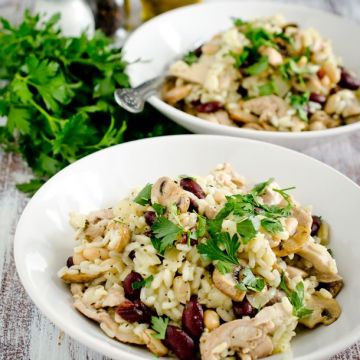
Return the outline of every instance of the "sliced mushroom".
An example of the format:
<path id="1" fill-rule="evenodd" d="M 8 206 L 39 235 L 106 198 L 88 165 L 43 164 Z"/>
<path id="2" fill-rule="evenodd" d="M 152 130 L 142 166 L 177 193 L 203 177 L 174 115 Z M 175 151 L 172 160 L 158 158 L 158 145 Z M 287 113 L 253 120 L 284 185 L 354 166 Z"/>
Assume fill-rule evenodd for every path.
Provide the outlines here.
<path id="1" fill-rule="evenodd" d="M 95 274 L 87 274 L 79 272 L 77 273 L 66 273 L 61 277 L 65 282 L 74 283 L 86 283 L 91 281 L 95 279 L 101 275 L 101 273 Z"/>
<path id="2" fill-rule="evenodd" d="M 276 329 L 276 323 L 279 324 L 292 317 L 292 309 L 290 305 L 286 307 L 282 302 L 264 308 L 253 318 L 244 318 L 240 320 L 235 320 L 224 324 L 212 331 L 203 335 L 200 340 L 200 346 L 201 358 L 204 360 L 213 360 L 218 359 L 219 354 L 223 351 L 227 349 L 233 350 L 239 353 L 240 357 L 248 355 L 254 359 L 270 355 L 273 351 L 273 344 L 268 334 Z"/>
<path id="3" fill-rule="evenodd" d="M 109 250 L 112 250 L 117 252 L 121 252 L 131 240 L 131 232 L 128 226 L 125 224 L 118 221 L 112 221 L 112 222 L 108 224 L 105 232 L 105 236 L 109 238 L 109 241 L 107 246 Z"/>
<path id="4" fill-rule="evenodd" d="M 189 197 L 182 188 L 171 179 L 167 177 L 160 177 L 155 183 L 152 188 L 151 195 L 151 199 L 152 203 L 158 203 L 166 207 L 171 207 L 174 203 L 179 209 L 184 214 L 188 209 L 190 205 L 190 201 Z"/>
<path id="5" fill-rule="evenodd" d="M 322 297 L 319 292 L 315 292 L 310 299 L 306 301 L 306 307 L 312 310 L 311 314 L 305 318 L 299 320 L 299 322 L 309 328 L 313 328 L 317 325 L 321 323 L 325 325 L 329 325 L 337 320 L 341 313 L 341 309 L 338 303 L 335 299 Z"/>
<path id="6" fill-rule="evenodd" d="M 342 289 L 344 285 L 344 284 L 343 280 L 339 280 L 328 283 L 320 284 L 321 287 L 327 290 L 331 293 L 332 297 L 334 298 L 339 294 Z"/>
<path id="7" fill-rule="evenodd" d="M 213 277 L 212 277 L 215 287 L 223 293 L 228 296 L 233 300 L 239 302 L 243 300 L 246 294 L 246 292 L 242 291 L 239 289 L 235 287 L 237 283 L 234 278 L 234 277 L 233 273 L 221 274 L 216 268 L 213 273 Z"/>
<path id="8" fill-rule="evenodd" d="M 298 225 L 295 233 L 286 240 L 280 243 L 278 247 L 273 249 L 273 250 L 277 256 L 282 257 L 297 252 L 308 240 L 310 236 L 311 230 L 312 219 L 311 215 L 310 210 L 296 206 L 297 207 L 293 207 L 292 216 L 297 219 Z"/>
<path id="9" fill-rule="evenodd" d="M 341 276 L 338 274 L 321 273 L 315 270 L 311 272 L 311 275 L 315 276 L 319 282 L 325 283 L 329 283 L 337 281 L 343 280 Z"/>
<path id="10" fill-rule="evenodd" d="M 140 345 L 144 345 L 145 341 L 141 338 L 132 332 L 125 332 L 120 330 L 118 325 L 110 316 L 106 311 L 102 310 L 97 310 L 81 301 L 82 300 L 78 299 L 74 302 L 74 306 L 76 309 L 87 317 L 99 323 L 104 332 L 109 336 L 117 338 L 120 342 L 135 344 Z"/>
<path id="11" fill-rule="evenodd" d="M 191 65 L 189 65 L 182 61 L 177 61 L 170 67 L 169 71 L 169 75 L 174 76 L 187 81 L 198 84 L 203 85 L 207 77 L 207 74 L 210 68 L 212 62 L 212 58 L 207 56 L 202 56 L 201 60 Z"/>
<path id="12" fill-rule="evenodd" d="M 229 114 L 231 119 L 237 122 L 248 124 L 246 123 L 255 123 L 258 121 L 258 117 L 252 114 L 248 111 L 243 110 L 239 108 L 240 109 L 232 109 L 234 110 L 229 109 Z"/>
<path id="13" fill-rule="evenodd" d="M 229 117 L 227 112 L 223 110 L 222 110 L 212 113 L 198 113 L 197 116 L 202 119 L 206 120 L 213 123 L 229 126 L 236 126 L 236 125 Z"/>
<path id="14" fill-rule="evenodd" d="M 154 337 L 155 331 L 154 331 L 150 329 L 146 329 L 143 333 L 143 339 L 147 347 L 152 353 L 158 357 L 160 357 L 164 356 L 168 354 L 168 349 L 163 345 L 161 341 L 155 338 Z"/>
<path id="15" fill-rule="evenodd" d="M 192 89 L 191 85 L 188 84 L 186 85 L 174 87 L 171 89 L 165 91 L 165 88 L 163 91 L 162 97 L 165 101 L 171 105 L 175 105 L 178 102 L 182 100 L 187 96 L 189 95 Z"/>
<path id="16" fill-rule="evenodd" d="M 260 116 L 260 120 L 264 120 L 265 121 L 275 114 L 278 117 L 282 117 L 286 115 L 286 114 L 289 109 L 289 105 L 283 99 L 278 96 L 274 95 L 270 95 L 268 96 L 264 96 L 252 99 L 244 102 L 243 108 L 251 113 L 255 114 Z"/>
<path id="17" fill-rule="evenodd" d="M 328 251 L 327 248 L 320 244 L 314 243 L 313 240 L 306 241 L 308 242 L 297 251 L 298 256 L 299 255 L 311 263 L 318 272 L 325 274 L 335 274 L 338 272 L 335 260 L 332 257 Z"/>
<path id="18" fill-rule="evenodd" d="M 302 278 L 306 278 L 308 275 L 309 274 L 305 271 L 299 268 L 292 266 L 288 265 L 286 269 L 286 271 L 290 279 L 300 276 Z"/>

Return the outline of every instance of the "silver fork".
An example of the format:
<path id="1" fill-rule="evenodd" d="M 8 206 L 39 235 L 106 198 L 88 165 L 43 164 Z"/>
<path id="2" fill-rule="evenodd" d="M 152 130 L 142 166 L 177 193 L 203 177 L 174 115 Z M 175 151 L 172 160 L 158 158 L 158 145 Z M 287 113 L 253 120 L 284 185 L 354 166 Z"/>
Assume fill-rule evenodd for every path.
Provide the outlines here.
<path id="1" fill-rule="evenodd" d="M 132 113 L 139 113 L 143 111 L 146 100 L 152 95 L 157 92 L 159 87 L 163 81 L 165 76 L 163 75 L 151 79 L 132 89 L 127 88 L 125 89 L 119 89 L 115 90 L 114 96 L 117 104 L 126 110 Z"/>

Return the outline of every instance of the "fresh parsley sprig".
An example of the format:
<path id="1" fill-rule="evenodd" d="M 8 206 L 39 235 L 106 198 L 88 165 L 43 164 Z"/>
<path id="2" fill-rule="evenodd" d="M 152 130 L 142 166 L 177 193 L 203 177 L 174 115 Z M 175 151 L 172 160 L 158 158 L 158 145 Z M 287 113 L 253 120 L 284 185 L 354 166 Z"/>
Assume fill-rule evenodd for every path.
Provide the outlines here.
<path id="1" fill-rule="evenodd" d="M 140 289 L 144 287 L 146 288 L 150 288 L 152 282 L 155 276 L 151 275 L 150 276 L 140 281 L 133 282 L 131 286 L 134 290 Z"/>
<path id="2" fill-rule="evenodd" d="M 179 238 L 184 232 L 183 228 L 175 224 L 171 221 L 164 217 L 158 217 L 154 223 L 151 227 L 154 235 L 151 239 L 153 245 L 156 250 L 162 255 L 166 249 L 174 244 L 175 241 L 179 239 Z"/>
<path id="3" fill-rule="evenodd" d="M 149 203 L 150 201 L 151 196 L 152 184 L 148 183 L 138 194 L 135 198 L 134 201 L 136 203 L 143 206 Z"/>
<path id="4" fill-rule="evenodd" d="M 234 266 L 239 264 L 239 261 L 237 257 L 237 252 L 239 248 L 240 243 L 236 234 L 231 237 L 229 233 L 225 232 L 217 233 L 214 237 L 210 237 L 206 242 L 199 244 L 197 248 L 199 253 L 207 260 L 217 261 L 216 268 L 222 273 L 230 272 Z"/>
<path id="5" fill-rule="evenodd" d="M 263 278 L 257 277 L 255 276 L 249 267 L 248 267 L 241 269 L 239 276 L 239 283 L 235 287 L 241 290 L 244 291 L 250 290 L 256 292 L 260 292 L 264 289 L 265 285 L 265 281 Z"/>
<path id="6" fill-rule="evenodd" d="M 300 319 L 307 317 L 312 314 L 313 310 L 305 307 L 304 300 L 304 283 L 301 281 L 297 284 L 295 290 L 291 291 L 290 291 L 286 285 L 285 279 L 285 275 L 283 273 L 282 275 L 280 284 L 280 288 L 285 292 L 289 299 L 289 300 L 293 307 L 293 312 L 294 316 L 296 316 Z"/>
<path id="7" fill-rule="evenodd" d="M 15 26 L 5 19 L 0 17 L 0 80 L 2 84 L 0 94 L 0 116 L 6 117 L 6 123 L 0 126 L 0 147 L 6 151 L 13 152 L 21 155 L 32 169 L 35 179 L 17 187 L 22 191 L 32 194 L 49 178 L 64 167 L 80 158 L 93 152 L 128 140 L 161 135 L 185 132 L 182 129 L 166 121 L 158 114 L 152 116 L 149 108 L 144 109 L 148 113 L 142 117 L 133 117 L 118 107 L 113 97 L 114 89 L 130 87 L 126 70 L 127 63 L 123 59 L 121 49 L 113 45 L 112 39 L 107 38 L 99 31 L 90 39 L 84 34 L 78 37 L 66 37 L 61 34 L 58 24 L 60 16 L 56 15 L 47 20 L 39 15 L 32 15 L 26 11 L 22 23 Z"/>
<path id="8" fill-rule="evenodd" d="M 169 321 L 169 318 L 157 317 L 152 316 L 151 319 L 151 327 L 156 333 L 152 336 L 155 338 L 159 340 L 164 340 L 166 336 L 166 332 Z"/>

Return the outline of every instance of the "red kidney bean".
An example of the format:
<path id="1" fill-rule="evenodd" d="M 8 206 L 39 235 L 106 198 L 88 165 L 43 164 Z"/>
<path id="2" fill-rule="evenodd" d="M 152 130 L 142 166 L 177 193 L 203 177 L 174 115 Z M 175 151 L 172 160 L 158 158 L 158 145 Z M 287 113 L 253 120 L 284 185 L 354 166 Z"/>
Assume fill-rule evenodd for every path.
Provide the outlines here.
<path id="1" fill-rule="evenodd" d="M 66 266 L 69 268 L 74 265 L 73 258 L 71 255 L 67 260 L 66 262 Z"/>
<path id="2" fill-rule="evenodd" d="M 199 184 L 194 180 L 190 178 L 184 178 L 180 180 L 180 185 L 183 189 L 192 193 L 197 197 L 200 199 L 204 199 L 206 196 L 203 190 Z"/>
<path id="3" fill-rule="evenodd" d="M 246 97 L 248 94 L 248 90 L 242 86 L 239 86 L 237 90 L 237 93 L 243 97 Z"/>
<path id="4" fill-rule="evenodd" d="M 147 225 L 152 226 L 156 219 L 156 213 L 153 211 L 146 211 L 144 214 L 145 221 Z"/>
<path id="5" fill-rule="evenodd" d="M 341 72 L 341 78 L 338 84 L 343 88 L 352 90 L 356 90 L 360 88 L 360 80 L 350 74 L 349 72 L 344 69 L 342 69 Z"/>
<path id="6" fill-rule="evenodd" d="M 223 106 L 220 102 L 216 101 L 211 101 L 213 102 L 209 102 L 197 105 L 196 107 L 196 111 L 198 112 L 207 113 L 212 113 L 217 111 L 223 108 Z"/>
<path id="7" fill-rule="evenodd" d="M 194 52 L 195 56 L 199 58 L 202 54 L 202 45 L 200 46 L 194 50 Z"/>
<path id="8" fill-rule="evenodd" d="M 187 244 L 188 240 L 187 234 L 183 234 L 180 242 L 182 244 Z M 193 246 L 197 245 L 198 243 L 199 242 L 195 239 L 190 238 L 190 245 Z"/>
<path id="9" fill-rule="evenodd" d="M 198 212 L 198 205 L 194 199 L 190 198 L 190 205 L 188 211 L 191 212 L 195 211 Z"/>
<path id="10" fill-rule="evenodd" d="M 118 307 L 116 311 L 123 319 L 131 323 L 135 322 L 142 323 L 150 323 L 151 321 L 152 311 L 143 303 L 139 300 L 135 300 L 134 302 L 126 300 Z"/>
<path id="11" fill-rule="evenodd" d="M 139 273 L 132 271 L 126 277 L 123 282 L 124 291 L 125 293 L 125 297 L 130 300 L 136 300 L 140 298 L 140 295 L 141 289 L 133 289 L 132 286 L 133 283 L 138 282 L 143 280 L 143 278 Z"/>
<path id="12" fill-rule="evenodd" d="M 240 302 L 237 302 L 233 301 L 233 311 L 236 317 L 236 318 L 240 318 L 240 319 L 245 316 L 253 317 L 256 315 L 257 311 L 255 308 L 254 309 L 245 297 L 244 300 Z"/>
<path id="13" fill-rule="evenodd" d="M 195 358 L 195 346 L 194 342 L 190 336 L 185 332 L 179 328 L 168 324 L 167 328 L 164 343 L 180 360 L 191 360 Z"/>
<path id="14" fill-rule="evenodd" d="M 196 296 L 192 296 L 189 302 L 187 302 L 183 311 L 182 318 L 182 328 L 195 340 L 200 338 L 204 330 L 204 322 L 203 315 L 204 317 L 203 309 L 201 305 L 198 301 Z"/>
<path id="15" fill-rule="evenodd" d="M 326 96 L 321 94 L 313 93 L 311 93 L 309 99 L 310 101 L 315 102 L 323 106 L 325 105 L 326 101 Z"/>
<path id="16" fill-rule="evenodd" d="M 312 218 L 311 232 L 311 236 L 315 236 L 317 235 L 321 225 L 322 221 L 320 216 L 313 215 Z"/>
<path id="17" fill-rule="evenodd" d="M 330 95 L 332 95 L 340 91 L 342 89 L 338 86 L 334 87 L 330 90 L 329 94 L 330 92 Z"/>
<path id="18" fill-rule="evenodd" d="M 318 69 L 317 75 L 319 79 L 322 79 L 326 74 L 325 70 L 321 69 L 319 71 Z"/>

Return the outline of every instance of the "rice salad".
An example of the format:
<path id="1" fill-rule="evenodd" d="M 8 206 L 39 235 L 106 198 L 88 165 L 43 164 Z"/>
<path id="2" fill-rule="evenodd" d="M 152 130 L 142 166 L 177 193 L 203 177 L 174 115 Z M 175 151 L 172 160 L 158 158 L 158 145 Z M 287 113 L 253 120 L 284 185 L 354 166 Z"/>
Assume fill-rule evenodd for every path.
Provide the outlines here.
<path id="1" fill-rule="evenodd" d="M 161 93 L 162 99 L 168 103 L 188 113 L 213 123 L 256 130 L 296 132 L 322 130 L 354 123 L 360 120 L 360 82 L 355 75 L 343 67 L 340 58 L 335 55 L 330 41 L 322 37 L 317 30 L 312 28 L 302 29 L 296 24 L 287 22 L 281 15 L 267 18 L 261 18 L 251 21 L 233 20 L 233 27 L 216 35 L 210 40 L 171 65 Z"/>
<path id="2" fill-rule="evenodd" d="M 182 175 L 176 178 L 162 177 L 152 184 L 133 190 L 128 197 L 115 206 L 85 214 L 71 213 L 70 222 L 76 231 L 75 237 L 78 244 L 57 276 L 70 285 L 75 307 L 82 314 L 98 323 L 103 331 L 110 337 L 125 343 L 145 346 L 156 356 L 168 356 L 186 360 L 199 357 L 203 360 L 236 359 L 249 360 L 289 351 L 290 343 L 300 325 L 311 329 L 320 324 L 329 325 L 340 316 L 341 309 L 335 298 L 344 284 L 329 248 L 329 226 L 321 217 L 313 215 L 310 207 L 301 206 L 291 195 L 292 188 L 281 188 L 273 178 L 255 185 L 250 184 L 227 163 L 218 166 L 206 177 Z"/>

